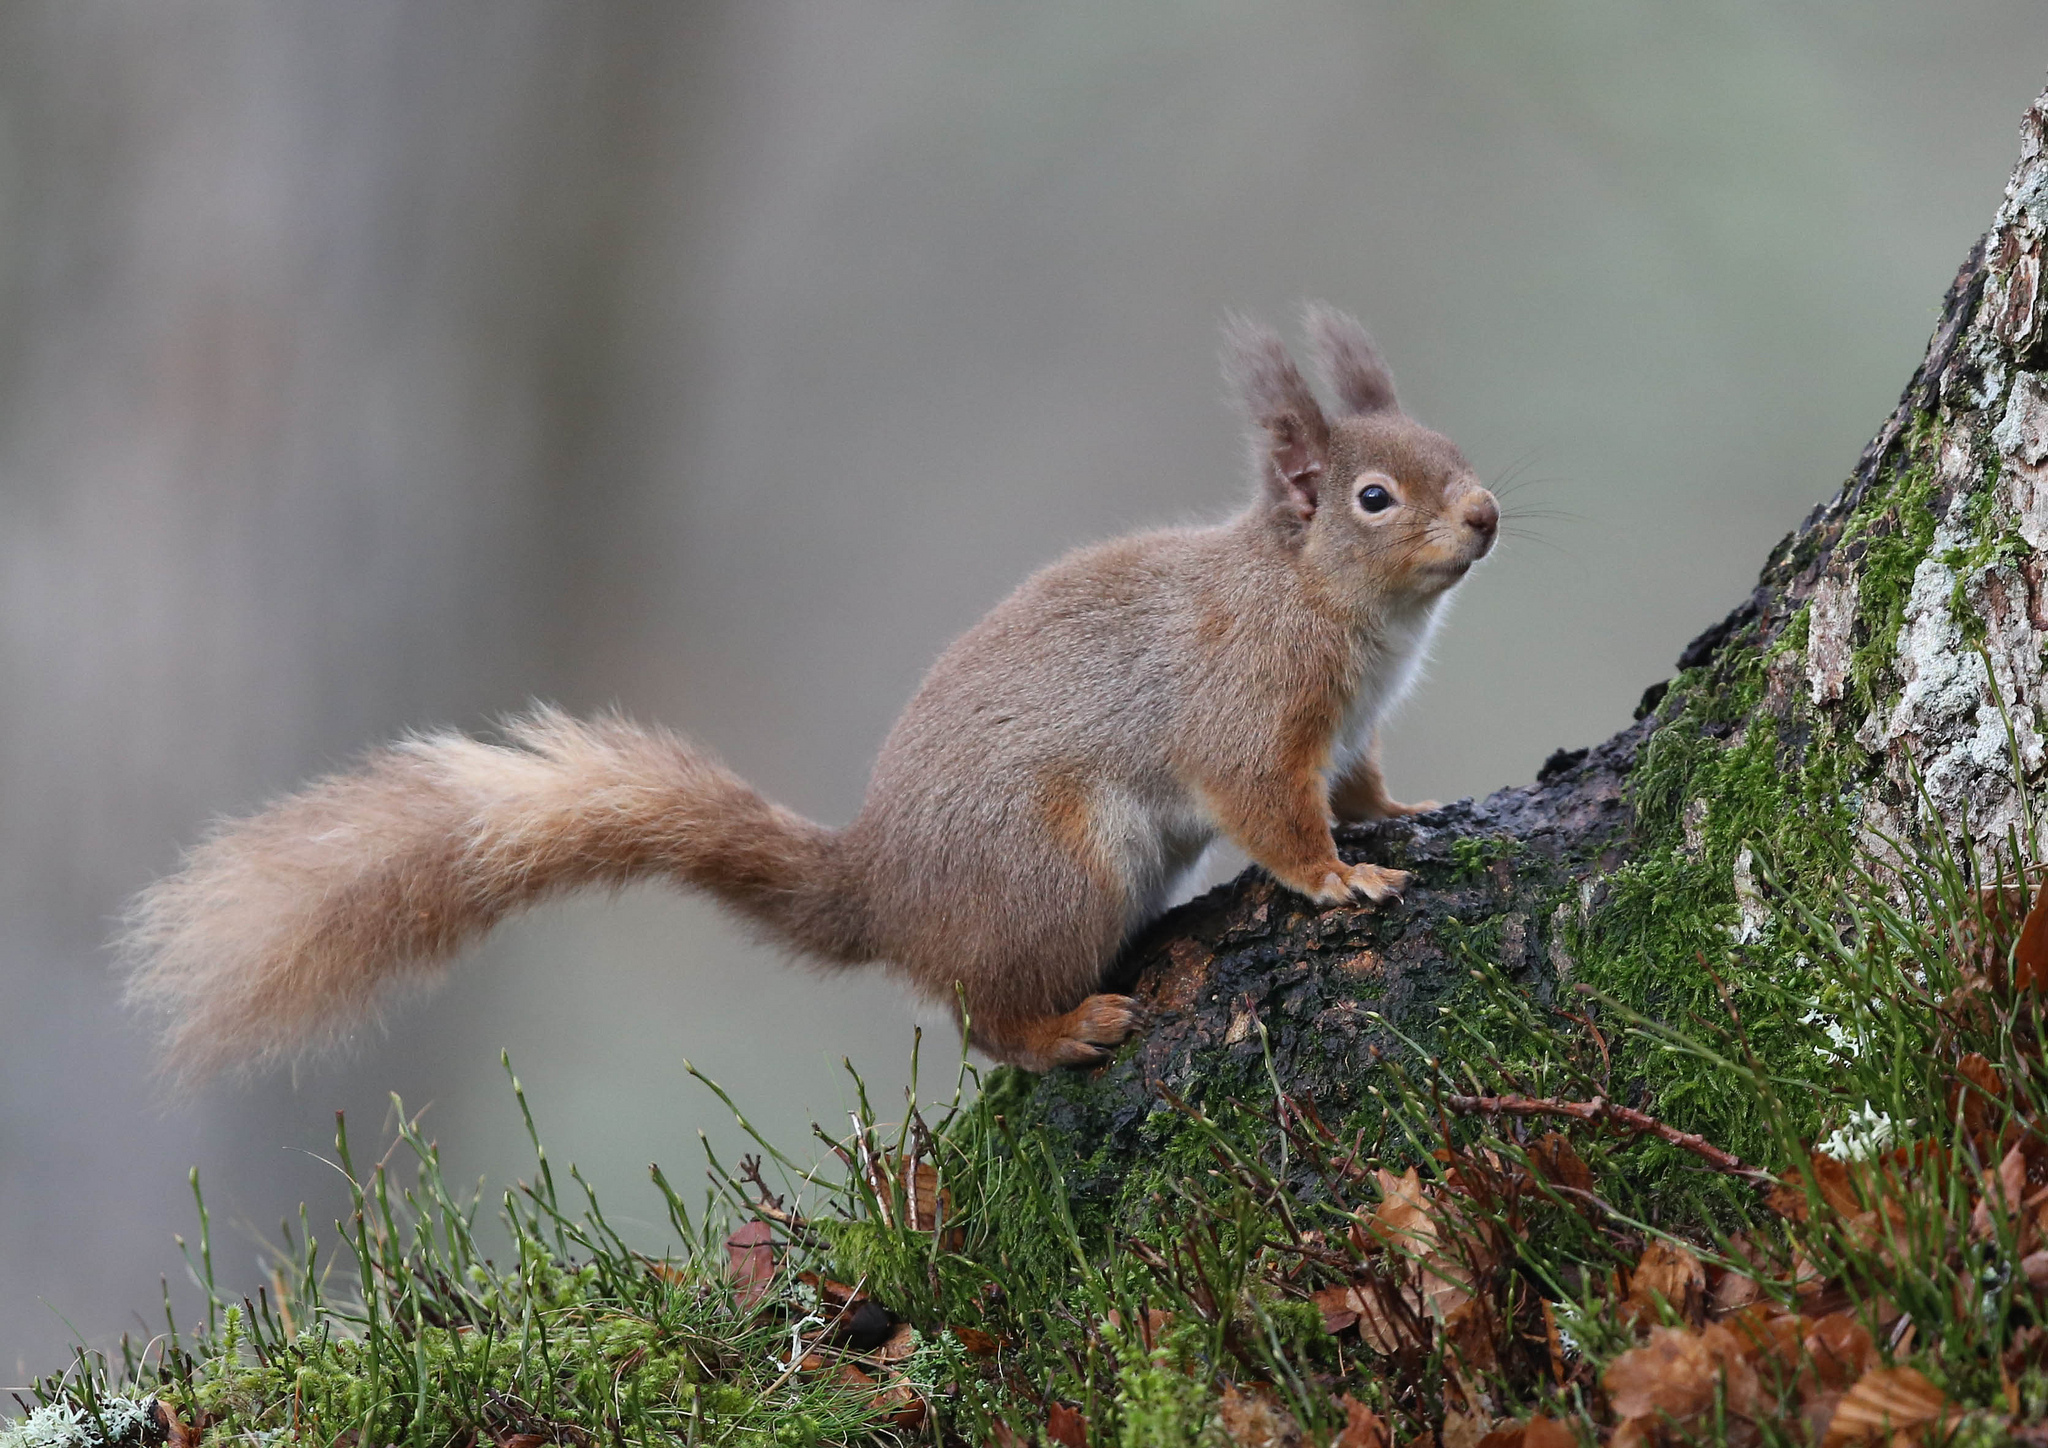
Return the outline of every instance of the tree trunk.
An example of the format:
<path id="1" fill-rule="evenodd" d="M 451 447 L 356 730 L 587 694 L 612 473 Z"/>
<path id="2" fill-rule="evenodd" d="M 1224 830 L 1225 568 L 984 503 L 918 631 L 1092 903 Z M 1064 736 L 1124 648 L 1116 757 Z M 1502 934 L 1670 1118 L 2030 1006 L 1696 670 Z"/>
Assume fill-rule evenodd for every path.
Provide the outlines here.
<path id="1" fill-rule="evenodd" d="M 1318 910 L 1254 870 L 1161 918 L 1129 950 L 1120 974 L 1151 1009 L 1151 1028 L 1134 1050 L 1087 1077 L 1047 1078 L 1020 1109 L 1072 1134 L 1093 1158 L 1074 1184 L 1110 1187 L 1153 1145 L 1165 1092 L 1195 1100 L 1265 1089 L 1267 1054 L 1280 1084 L 1340 1117 L 1353 1108 L 1370 1065 L 1432 1035 L 1442 1007 L 1456 1010 L 1473 968 L 1494 965 L 1536 1004 L 1551 1005 L 1576 980 L 1669 1020 L 1710 1004 L 1729 977 L 1797 979 L 1811 970 L 1773 905 L 1783 891 L 1836 884 L 1859 857 L 1883 859 L 1893 843 L 1933 829 L 1991 859 L 2031 832 L 2019 783 L 2044 769 L 2042 651 L 2048 635 L 2048 327 L 2040 281 L 2048 211 L 2048 92 L 2024 116 L 2021 157 L 1990 230 L 1959 269 L 1923 362 L 1840 491 L 1773 550 L 1751 595 L 1683 650 L 1675 679 L 1648 688 L 1634 723 L 1592 749 L 1557 751 L 1532 783 L 1424 816 L 1340 831 L 1342 853 L 1414 871 L 1408 894 L 1395 907 Z M 1656 1053 L 1616 1045 L 1616 1093 L 1685 1123 L 1687 1103 L 1662 1099 Z"/>

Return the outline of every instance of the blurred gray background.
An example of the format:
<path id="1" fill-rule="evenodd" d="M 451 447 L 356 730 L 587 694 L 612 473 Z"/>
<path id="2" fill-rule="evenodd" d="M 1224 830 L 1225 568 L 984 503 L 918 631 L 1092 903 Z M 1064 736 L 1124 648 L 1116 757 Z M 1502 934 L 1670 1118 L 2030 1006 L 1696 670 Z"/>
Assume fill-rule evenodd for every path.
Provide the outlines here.
<path id="1" fill-rule="evenodd" d="M 704 903 L 655 892 L 551 908 L 499 934 L 441 995 L 344 1060 L 167 1097 L 142 1026 L 119 1010 L 104 944 L 120 906 L 202 828 L 413 724 L 477 725 L 538 695 L 584 709 L 613 702 L 694 733 L 776 797 L 830 822 L 855 810 L 872 750 L 934 653 L 1032 567 L 1078 541 L 1234 505 L 1241 453 L 1213 363 L 1217 319 L 1232 306 L 1283 318 L 1307 295 L 1352 307 L 1377 331 L 1414 413 L 1458 438 L 1482 472 L 1538 479 L 1511 501 L 1555 510 L 1467 585 L 1432 674 L 1387 744 L 1395 793 L 1452 797 L 1527 779 L 1548 749 L 1609 734 L 1687 639 L 1745 591 L 1768 546 L 1836 485 L 1912 370 L 1952 272 L 1993 211 L 2048 52 L 2048 14 L 2028 3 L 1423 0 L 1266 4 L 623 3 L 15 0 L 0 9 L 0 1381 L 60 1366 L 73 1328 L 96 1347 L 155 1327 L 158 1274 L 181 1275 L 171 1233 L 193 1231 L 186 1168 L 203 1169 L 224 1283 L 253 1288 L 259 1239 L 300 1201 L 331 1222 L 343 1197 L 323 1153 L 337 1107 L 373 1142 L 397 1090 L 443 1142 L 457 1175 L 507 1182 L 529 1166 L 497 1054 L 509 1047 L 557 1160 L 579 1160 L 623 1219 L 658 1217 L 645 1163 L 700 1180 L 699 1127 L 731 1150 L 724 1110 L 683 1071 L 694 1060 L 793 1149 L 846 1104 L 842 1055 L 893 1091 L 909 1057 L 908 1008 L 880 976 L 816 979 L 747 944 Z"/>

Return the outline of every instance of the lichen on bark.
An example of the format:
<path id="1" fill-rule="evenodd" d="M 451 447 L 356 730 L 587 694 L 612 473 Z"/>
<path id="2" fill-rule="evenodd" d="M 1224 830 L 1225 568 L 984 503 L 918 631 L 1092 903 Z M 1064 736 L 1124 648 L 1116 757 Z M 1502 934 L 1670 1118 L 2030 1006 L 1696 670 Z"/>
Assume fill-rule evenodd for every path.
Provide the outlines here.
<path id="1" fill-rule="evenodd" d="M 1598 746 L 1555 754 L 1535 782 L 1421 817 L 1340 831 L 1341 852 L 1414 871 L 1408 894 L 1394 907 L 1319 911 L 1253 871 L 1167 915 L 1130 945 L 1119 974 L 1151 1010 L 1150 1030 L 1104 1069 L 1003 1087 L 1004 1110 L 1040 1122 L 1074 1142 L 1077 1191 L 1128 1197 L 1148 1162 L 1176 1151 L 1177 1101 L 1219 1103 L 1282 1086 L 1337 1120 L 1360 1114 L 1375 1071 L 1435 1038 L 1442 1018 L 1490 1010 L 1471 972 L 1494 973 L 1539 1011 L 1570 999 L 1579 984 L 1626 1009 L 1670 1020 L 1744 1003 L 1755 1044 L 1824 1070 L 1828 1059 L 1814 1009 L 1828 994 L 1775 901 L 1838 889 L 1860 860 L 1931 828 L 1991 859 L 2027 828 L 2025 789 L 2048 765 L 2041 715 L 2048 620 L 2048 317 L 2039 277 L 2048 227 L 2048 92 L 2023 117 L 2021 157 L 1990 229 L 1957 272 L 1923 361 L 1842 487 L 1773 550 L 1751 595 L 1684 650 L 1675 679 L 1650 688 L 1634 722 Z M 1614 1092 L 1739 1151 L 1766 1135 L 1755 1106 L 1710 1072 L 1636 1039 L 1614 1038 Z"/>

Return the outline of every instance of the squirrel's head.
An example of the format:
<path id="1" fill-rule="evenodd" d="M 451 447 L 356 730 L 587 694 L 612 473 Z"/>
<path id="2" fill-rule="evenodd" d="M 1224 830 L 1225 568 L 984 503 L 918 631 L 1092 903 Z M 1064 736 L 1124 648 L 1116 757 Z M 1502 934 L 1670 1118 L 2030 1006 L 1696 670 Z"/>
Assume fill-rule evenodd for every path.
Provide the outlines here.
<path id="1" fill-rule="evenodd" d="M 1321 378 L 1343 406 L 1334 418 L 1326 414 L 1274 331 L 1236 318 L 1227 327 L 1226 367 L 1253 428 L 1252 451 L 1260 491 L 1255 513 L 1262 528 L 1347 592 L 1381 600 L 1435 598 L 1456 584 L 1492 547 L 1498 534 L 1499 506 L 1452 442 L 1401 412 L 1387 367 L 1361 324 L 1344 314 L 1314 303 L 1304 313 Z"/>

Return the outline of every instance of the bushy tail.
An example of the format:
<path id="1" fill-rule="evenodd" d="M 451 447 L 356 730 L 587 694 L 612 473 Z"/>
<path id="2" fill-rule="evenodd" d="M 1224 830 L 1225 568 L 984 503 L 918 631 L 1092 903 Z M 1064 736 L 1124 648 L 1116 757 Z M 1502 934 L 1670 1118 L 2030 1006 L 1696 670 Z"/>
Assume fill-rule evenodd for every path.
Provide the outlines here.
<path id="1" fill-rule="evenodd" d="M 359 771 L 328 777 L 246 819 L 223 824 L 171 875 L 137 898 L 121 946 L 131 964 L 129 998 L 167 1015 L 171 1069 L 195 1080 L 231 1063 L 275 1059 L 326 1043 L 373 1014 L 387 987 L 432 978 L 458 951 L 510 913 L 563 890 L 667 876 L 704 888 L 774 937 L 810 955 L 850 963 L 866 958 L 855 885 L 828 830 L 768 801 L 682 738 L 610 717 L 586 723 L 544 707 L 508 725 L 506 744 L 487 744 L 453 732 L 413 737 L 376 752 Z"/>

